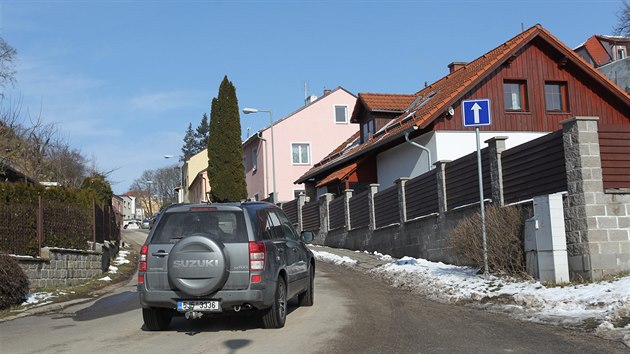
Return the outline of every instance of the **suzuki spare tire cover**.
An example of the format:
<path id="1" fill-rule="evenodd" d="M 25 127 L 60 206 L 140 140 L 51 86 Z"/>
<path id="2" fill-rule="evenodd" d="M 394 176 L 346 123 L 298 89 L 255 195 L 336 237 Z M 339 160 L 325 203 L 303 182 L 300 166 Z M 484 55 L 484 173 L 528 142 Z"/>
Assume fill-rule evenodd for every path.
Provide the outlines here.
<path id="1" fill-rule="evenodd" d="M 227 280 L 229 273 L 229 260 L 224 251 L 224 245 L 219 241 L 214 240 L 204 236 L 192 235 L 181 240 L 174 246 L 169 254 L 168 263 L 168 276 L 169 280 L 174 287 L 189 295 L 196 296 L 202 296 L 210 294 L 222 288 Z"/>

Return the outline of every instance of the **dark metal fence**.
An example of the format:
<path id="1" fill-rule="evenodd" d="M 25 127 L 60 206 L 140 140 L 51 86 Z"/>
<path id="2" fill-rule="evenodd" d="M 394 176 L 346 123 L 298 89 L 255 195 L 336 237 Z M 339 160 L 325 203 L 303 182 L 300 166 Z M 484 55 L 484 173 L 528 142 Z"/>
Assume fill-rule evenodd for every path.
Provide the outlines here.
<path id="1" fill-rule="evenodd" d="M 311 231 L 318 231 L 320 228 L 320 210 L 318 201 L 314 201 L 305 204 L 302 208 L 302 215 L 303 229 Z"/>
<path id="2" fill-rule="evenodd" d="M 337 198 L 330 202 L 329 206 L 329 210 L 330 228 L 334 230 L 334 229 L 341 228 L 345 226 L 345 206 L 344 201 L 345 197 L 343 196 Z"/>
<path id="3" fill-rule="evenodd" d="M 412 179 L 407 182 L 405 186 L 405 198 L 407 209 L 407 218 L 412 219 L 433 213 L 437 213 L 439 210 L 438 189 L 436 175 L 437 177 L 436 170 L 434 169 Z"/>
<path id="4" fill-rule="evenodd" d="M 461 206 L 479 202 L 479 188 L 478 165 L 477 153 L 475 152 L 447 164 L 445 169 L 446 181 L 447 204 L 449 209 L 452 209 Z M 488 149 L 486 148 L 481 150 L 482 172 L 484 197 L 491 197 L 491 190 L 490 169 L 488 155 Z"/>
<path id="5" fill-rule="evenodd" d="M 285 213 L 294 226 L 295 227 L 297 227 L 298 223 L 298 199 L 297 199 L 292 200 L 292 201 L 284 203 L 281 204 L 282 209 Z"/>
<path id="6" fill-rule="evenodd" d="M 350 223 L 352 228 L 354 229 L 368 226 L 370 221 L 369 212 L 369 189 L 352 197 L 349 202 L 350 214 L 351 221 Z"/>
<path id="7" fill-rule="evenodd" d="M 560 130 L 504 151 L 501 156 L 502 168 L 504 202 L 509 203 L 530 199 L 535 196 L 567 191 L 567 183 L 563 140 L 562 131 Z"/>
<path id="8" fill-rule="evenodd" d="M 398 194 L 398 185 L 395 185 L 378 193 L 374 196 L 375 212 L 375 219 L 376 228 L 379 228 L 400 222 Z"/>
<path id="9" fill-rule="evenodd" d="M 39 257 L 41 247 L 50 247 L 69 248 L 85 250 L 90 248 L 89 242 L 120 241 L 120 227 L 118 217 L 110 206 L 102 207 L 93 204 L 92 208 L 53 201 L 40 198 L 38 202 L 31 204 L 5 202 L 0 204 L 0 252 L 4 253 L 27 256 Z"/>

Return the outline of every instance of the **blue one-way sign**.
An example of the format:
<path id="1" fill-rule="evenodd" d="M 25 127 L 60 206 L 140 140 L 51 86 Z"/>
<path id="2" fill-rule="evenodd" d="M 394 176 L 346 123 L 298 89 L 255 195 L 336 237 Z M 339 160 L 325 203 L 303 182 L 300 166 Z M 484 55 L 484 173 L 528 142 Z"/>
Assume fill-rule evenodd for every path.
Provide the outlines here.
<path id="1" fill-rule="evenodd" d="M 462 101 L 463 121 L 464 127 L 468 127 L 485 126 L 491 124 L 491 120 L 490 103 L 489 99 L 477 99 L 473 100 Z"/>

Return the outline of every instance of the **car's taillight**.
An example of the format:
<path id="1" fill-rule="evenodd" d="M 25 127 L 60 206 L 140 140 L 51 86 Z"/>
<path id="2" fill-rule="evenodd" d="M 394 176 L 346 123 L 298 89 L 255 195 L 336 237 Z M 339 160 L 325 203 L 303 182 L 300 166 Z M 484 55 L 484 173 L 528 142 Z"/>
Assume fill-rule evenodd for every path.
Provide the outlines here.
<path id="1" fill-rule="evenodd" d="M 266 250 L 264 242 L 249 242 L 249 254 L 250 266 L 249 264 L 250 271 L 259 271 L 264 269 L 265 263 L 265 256 Z"/>
<path id="2" fill-rule="evenodd" d="M 147 270 L 147 263 L 148 245 L 146 244 L 141 247 L 139 260 L 138 267 L 139 272 L 138 277 L 138 283 L 140 284 L 144 283 L 144 274 Z"/>

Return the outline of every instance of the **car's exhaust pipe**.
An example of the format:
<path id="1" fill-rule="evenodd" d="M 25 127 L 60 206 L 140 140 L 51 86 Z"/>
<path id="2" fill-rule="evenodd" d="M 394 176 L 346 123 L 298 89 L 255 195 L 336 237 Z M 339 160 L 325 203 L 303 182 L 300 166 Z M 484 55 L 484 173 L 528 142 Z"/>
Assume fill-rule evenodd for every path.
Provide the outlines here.
<path id="1" fill-rule="evenodd" d="M 185 318 L 188 319 L 198 319 L 202 317 L 203 315 L 203 313 L 194 311 L 190 311 L 185 313 Z"/>

